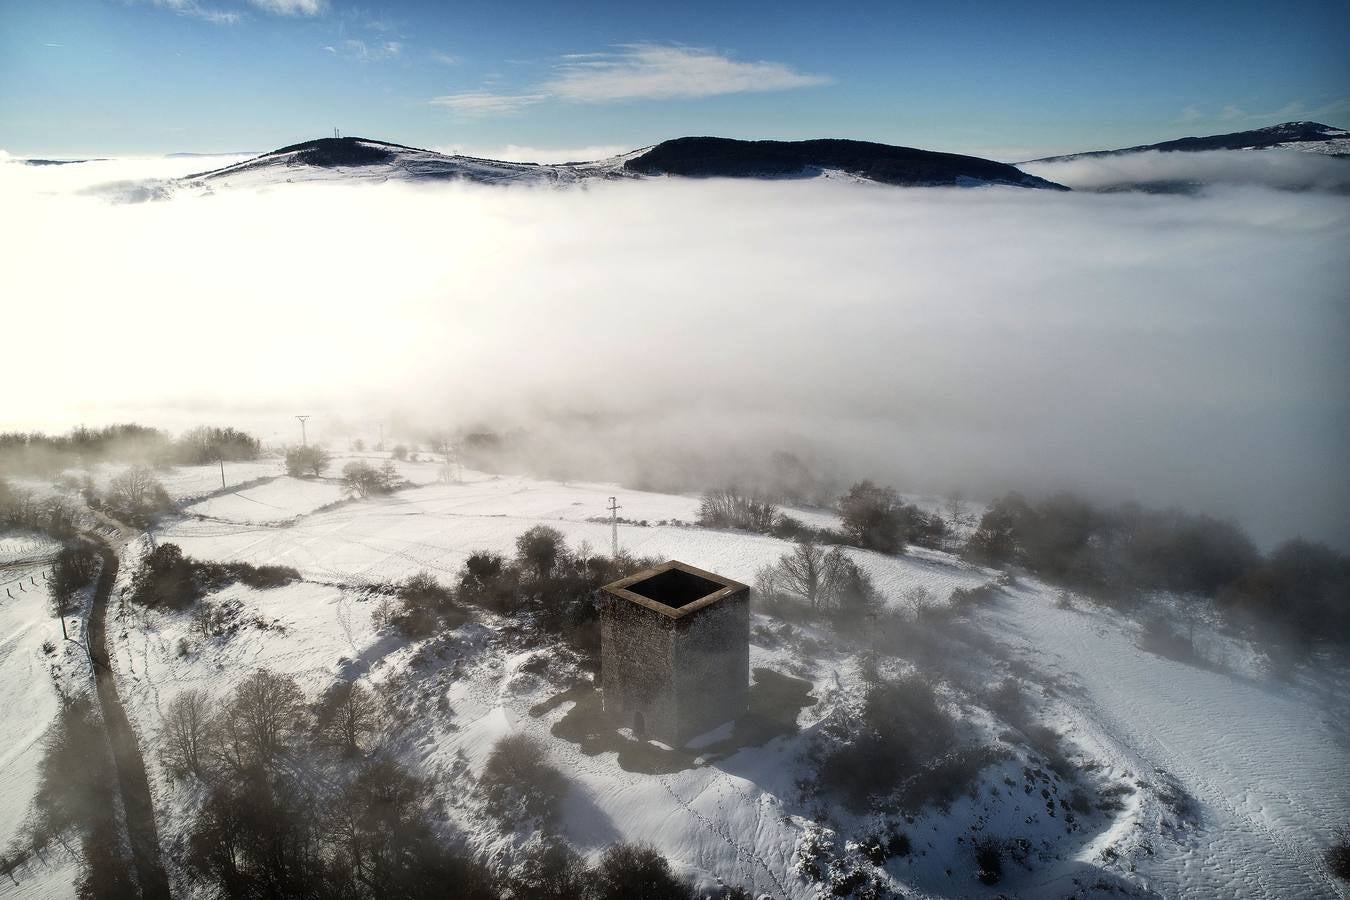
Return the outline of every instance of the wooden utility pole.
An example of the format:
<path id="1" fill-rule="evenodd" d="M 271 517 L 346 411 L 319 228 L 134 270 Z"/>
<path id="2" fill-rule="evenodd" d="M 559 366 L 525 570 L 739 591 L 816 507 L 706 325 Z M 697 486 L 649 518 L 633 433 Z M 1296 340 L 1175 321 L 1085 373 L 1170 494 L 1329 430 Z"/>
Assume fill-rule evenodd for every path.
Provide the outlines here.
<path id="1" fill-rule="evenodd" d="M 311 416 L 307 415 L 297 415 L 295 416 L 299 421 L 302 428 L 302 446 L 307 446 L 306 427 L 306 420 Z"/>
<path id="2" fill-rule="evenodd" d="M 617 558 L 619 554 L 617 532 L 617 511 L 622 508 L 617 504 L 617 497 L 609 497 L 610 504 L 608 508 L 611 514 L 612 542 L 612 557 Z"/>
<path id="3" fill-rule="evenodd" d="M 226 489 L 226 482 L 224 470 L 223 465 L 223 456 L 219 458 L 221 479 L 222 485 L 222 489 Z"/>

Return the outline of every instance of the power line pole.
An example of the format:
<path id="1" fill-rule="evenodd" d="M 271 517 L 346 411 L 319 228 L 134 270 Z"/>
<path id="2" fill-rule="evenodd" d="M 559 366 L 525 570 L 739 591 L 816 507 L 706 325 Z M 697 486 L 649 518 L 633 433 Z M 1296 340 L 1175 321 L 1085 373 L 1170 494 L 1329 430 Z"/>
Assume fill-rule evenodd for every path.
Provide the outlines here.
<path id="1" fill-rule="evenodd" d="M 608 508 L 611 514 L 612 542 L 612 556 L 617 558 L 619 554 L 617 531 L 617 511 L 622 508 L 617 504 L 617 497 L 609 497 L 610 504 Z"/>
<path id="2" fill-rule="evenodd" d="M 302 446 L 307 446 L 306 427 L 306 421 L 311 415 L 296 415 L 295 418 L 299 419 L 302 429 Z"/>
<path id="3" fill-rule="evenodd" d="M 223 456 L 219 457 L 220 470 L 222 486 L 222 490 L 226 488 L 226 482 L 224 470 L 223 465 Z"/>

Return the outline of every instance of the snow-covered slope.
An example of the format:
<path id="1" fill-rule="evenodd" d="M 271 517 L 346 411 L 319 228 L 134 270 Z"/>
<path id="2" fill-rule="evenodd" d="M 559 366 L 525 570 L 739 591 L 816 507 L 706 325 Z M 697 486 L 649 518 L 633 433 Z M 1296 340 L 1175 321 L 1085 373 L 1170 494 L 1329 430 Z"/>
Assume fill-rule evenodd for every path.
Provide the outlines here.
<path id="1" fill-rule="evenodd" d="M 1319 848 L 1350 811 L 1347 701 L 1344 667 L 1282 681 L 1264 676 L 1240 639 L 1214 633 L 1222 664 L 1188 665 L 1141 650 L 1137 623 L 1119 612 L 1060 599 L 1058 591 L 1031 578 L 997 588 L 990 602 L 960 613 L 960 652 L 922 664 L 968 739 L 1001 750 L 969 793 L 898 820 L 913 849 L 873 866 L 857 843 L 886 824 L 880 815 L 850 813 L 804 797 L 797 782 L 811 773 L 803 752 L 830 719 L 859 701 L 866 648 L 823 630 L 754 617 L 751 665 L 809 681 L 812 693 L 797 718 L 798 732 L 659 775 L 628 771 L 609 750 L 592 755 L 553 731 L 577 701 L 555 698 L 548 649 L 519 649 L 497 616 L 485 612 L 445 637 L 416 642 L 377 624 L 377 586 L 425 570 L 448 582 L 473 549 L 512 550 L 516 535 L 541 522 L 562 530 L 570 544 L 608 553 L 607 497 L 617 495 L 629 520 L 618 529 L 621 547 L 636 554 L 675 557 L 745 581 L 792 546 L 772 537 L 692 527 L 697 498 L 467 472 L 464 483 L 438 483 L 435 463 L 405 463 L 401 471 L 420 485 L 387 497 L 320 509 L 326 485 L 283 477 L 201 502 L 191 516 L 169 522 L 154 535 L 199 558 L 294 565 L 305 580 L 266 592 L 234 585 L 207 598 L 240 623 L 234 632 L 204 640 L 192 630 L 190 614 L 123 608 L 111 632 L 121 692 L 143 742 L 157 729 L 164 706 L 180 691 L 200 687 L 218 696 L 259 665 L 294 676 L 311 697 L 341 676 L 398 686 L 411 730 L 399 743 L 404 762 L 451 785 L 460 751 L 475 772 L 498 737 L 515 731 L 536 735 L 569 782 L 560 833 L 579 850 L 593 856 L 618 839 L 651 843 L 683 874 L 710 888 L 719 880 L 782 898 L 828 897 L 832 882 L 809 879 L 802 861 L 816 858 L 834 875 L 861 870 L 910 897 L 1011 896 L 1344 897 L 1318 861 Z M 943 602 L 954 588 L 991 584 L 998 575 L 939 552 L 912 550 L 896 557 L 851 550 L 896 609 Z M 1067 770 L 1017 737 L 987 702 L 985 689 L 1015 675 L 1037 700 L 1038 723 L 1058 734 Z M 520 848 L 469 796 L 443 788 L 450 823 L 496 864 L 507 865 Z M 200 796 L 192 784 L 171 780 L 149 753 L 163 846 L 171 860 Z M 1017 848 L 997 886 L 976 878 L 972 843 L 987 837 Z M 6 669 L 6 710 L 24 702 L 8 685 L 31 676 Z M 0 757 L 26 744 L 28 731 L 10 729 Z M 129 551 L 119 578 L 124 585 L 149 539 Z M 265 501 L 287 515 L 259 517 L 248 498 Z M 32 611 L 18 610 L 6 630 L 22 631 Z M 23 896 L 28 882 L 0 887 L 0 896 Z M 801 511 L 828 524 L 827 511 Z"/>
<path id="2" fill-rule="evenodd" d="M 1061 186 L 1022 172 L 1010 165 L 979 158 L 857 141 L 829 140 L 788 142 L 735 140 L 718 138 L 681 138 L 598 161 L 545 164 L 519 163 L 453 155 L 357 137 L 319 139 L 289 146 L 248 160 L 153 186 L 149 193 L 169 197 L 177 190 L 200 191 L 221 188 L 262 188 L 280 184 L 309 182 L 464 181 L 486 184 L 568 185 L 591 180 L 664 176 L 748 178 L 783 178 L 842 177 L 891 185 L 1010 186 L 1064 190 Z"/>
<path id="3" fill-rule="evenodd" d="M 70 641 L 63 641 L 60 621 L 52 616 L 46 578 L 60 543 L 50 538 L 12 532 L 0 534 L 0 854 L 7 853 L 21 835 L 37 785 L 45 735 L 57 716 L 63 691 L 76 691 L 92 681 L 77 617 L 71 616 Z M 59 899 L 73 896 L 77 867 L 75 858 L 55 852 L 42 864 L 22 867 L 18 885 L 7 879 L 0 880 L 0 897 Z"/>
<path id="4" fill-rule="evenodd" d="M 1111 150 L 1091 151 L 1037 159 L 1025 162 L 1059 162 L 1149 151 L 1170 152 L 1197 152 L 1223 150 L 1264 150 L 1271 149 L 1292 150 L 1336 156 L 1350 156 L 1350 131 L 1314 122 L 1297 121 L 1283 123 L 1247 131 L 1199 137 L 1188 137 L 1151 144 Z"/>
<path id="5" fill-rule="evenodd" d="M 195 189 L 235 187 L 260 187 L 277 184 L 340 180 L 344 182 L 427 181 L 463 180 L 487 184 L 569 184 L 588 179 L 623 177 L 623 164 L 632 153 L 601 161 L 546 165 L 501 161 L 446 154 L 384 142 L 353 137 L 320 139 L 286 147 L 230 166 L 187 176 L 177 181 L 177 188 Z"/>

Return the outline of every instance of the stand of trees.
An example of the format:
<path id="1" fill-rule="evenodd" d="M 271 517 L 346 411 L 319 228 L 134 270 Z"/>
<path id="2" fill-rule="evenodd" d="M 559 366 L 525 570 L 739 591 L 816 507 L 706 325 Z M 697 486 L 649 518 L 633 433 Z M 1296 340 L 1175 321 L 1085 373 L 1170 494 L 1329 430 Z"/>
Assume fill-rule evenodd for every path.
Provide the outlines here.
<path id="1" fill-rule="evenodd" d="M 0 526 L 28 529 L 41 532 L 58 539 L 69 539 L 77 533 L 86 514 L 81 505 L 65 497 L 40 496 L 31 490 L 13 487 L 4 478 L 0 476 Z"/>
<path id="2" fill-rule="evenodd" d="M 881 606 L 881 597 L 868 574 L 863 570 L 838 546 L 826 550 L 810 538 L 802 538 L 794 550 L 782 556 L 778 562 L 759 571 L 756 578 L 757 601 L 766 607 L 783 612 L 785 606 L 794 605 L 813 616 L 826 617 L 840 627 L 853 627 L 859 625 L 869 613 Z"/>
<path id="3" fill-rule="evenodd" d="M 730 487 L 707 492 L 700 499 L 698 524 L 705 527 L 734 528 L 790 539 L 826 544 L 846 544 L 885 553 L 899 553 L 910 543 L 936 549 L 944 547 L 948 537 L 947 523 L 940 516 L 927 514 L 914 505 L 904 503 L 894 489 L 865 480 L 853 485 L 836 503 L 841 519 L 841 530 L 811 527 L 781 511 L 771 499 Z"/>
<path id="4" fill-rule="evenodd" d="M 185 864 L 191 878 L 210 893 L 223 897 L 368 898 L 438 898 L 453 884 L 457 896 L 485 899 L 496 896 L 486 869 L 468 854 L 445 843 L 433 825 L 429 785 L 381 751 L 377 737 L 383 712 L 376 696 L 362 685 L 338 682 L 311 705 L 293 678 L 260 668 L 219 700 L 199 691 L 183 691 L 167 705 L 156 743 L 167 768 L 177 777 L 201 781 L 208 793 L 188 828 Z"/>
<path id="5" fill-rule="evenodd" d="M 288 448 L 284 455 L 284 464 L 288 475 L 295 477 L 310 475 L 317 477 L 321 476 L 331 464 L 331 456 L 325 448 L 312 445 Z"/>
<path id="6" fill-rule="evenodd" d="M 135 465 L 120 473 L 111 480 L 105 496 L 90 501 L 99 503 L 110 514 L 121 521 L 141 527 L 149 526 L 158 516 L 173 510 L 172 500 L 148 466 Z"/>
<path id="7" fill-rule="evenodd" d="M 203 426 L 189 430 L 176 439 L 162 430 L 131 423 L 96 428 L 78 427 L 63 435 L 48 435 L 38 432 L 0 432 L 0 473 L 50 478 L 67 469 L 88 467 L 102 463 L 129 463 L 162 467 L 177 464 L 201 464 L 220 461 L 256 459 L 261 451 L 260 440 L 238 429 Z"/>
<path id="8" fill-rule="evenodd" d="M 395 588 L 397 602 L 389 612 L 387 620 L 412 637 L 426 637 L 438 628 L 455 628 L 464 621 L 471 606 L 514 618 L 535 640 L 556 639 L 577 653 L 583 665 L 595 672 L 599 665 L 599 608 L 595 597 L 600 586 L 656 564 L 656 560 L 623 556 L 615 558 L 594 554 L 587 544 L 571 549 L 557 529 L 540 524 L 520 534 L 516 542 L 516 554 L 511 558 L 489 551 L 475 551 L 463 564 L 453 585 L 443 585 L 428 573 L 418 573 Z"/>
<path id="9" fill-rule="evenodd" d="M 1350 558 L 1324 545 L 1300 539 L 1285 542 L 1264 557 L 1241 528 L 1230 522 L 1176 510 L 1148 510 L 1132 503 L 1113 508 L 1099 507 L 1076 495 L 1062 493 L 1035 502 L 1013 492 L 992 504 L 964 549 L 965 557 L 988 566 L 1018 565 L 1052 581 L 1120 600 L 1142 590 L 1162 590 L 1214 598 L 1220 609 L 1235 617 L 1275 626 L 1304 644 L 1350 641 Z"/>
<path id="10" fill-rule="evenodd" d="M 593 869 L 563 842 L 547 833 L 513 869 L 492 874 L 480 860 L 448 838 L 436 825 L 437 794 L 466 786 L 434 784 L 399 764 L 383 747 L 388 734 L 385 698 L 358 682 L 337 681 L 311 704 L 292 678 L 260 668 L 220 699 L 198 690 L 183 691 L 167 704 L 155 744 L 172 776 L 199 781 L 207 792 L 187 831 L 185 865 L 189 876 L 206 892 L 221 897 L 282 897 L 318 900 L 362 900 L 380 898 L 554 898 L 558 900 L 694 900 L 690 885 L 675 876 L 664 858 L 650 847 L 614 844 Z M 567 780 L 548 763 L 540 744 L 514 734 L 497 742 L 478 781 L 486 807 L 509 827 L 528 821 L 548 829 Z M 746 894 L 732 891 L 723 896 L 736 899 Z"/>
<path id="11" fill-rule="evenodd" d="M 261 443 L 259 439 L 232 427 L 219 427 L 199 426 L 184 433 L 175 443 L 175 457 L 178 462 L 186 464 L 205 464 L 220 461 L 236 461 L 257 459 L 261 453 Z"/>
<path id="12" fill-rule="evenodd" d="M 391 493 L 403 482 L 391 460 L 386 460 L 378 469 L 365 461 L 354 461 L 344 466 L 342 474 L 342 486 L 345 493 L 349 496 L 363 499 L 372 495 Z"/>
<path id="13" fill-rule="evenodd" d="M 132 578 L 127 596 L 133 602 L 152 607 L 175 609 L 186 608 L 209 593 L 237 582 L 256 589 L 267 589 L 281 586 L 300 579 L 300 573 L 295 568 L 280 566 L 255 566 L 238 562 L 224 563 L 200 561 L 183 554 L 180 547 L 172 543 L 162 543 L 146 556 Z"/>

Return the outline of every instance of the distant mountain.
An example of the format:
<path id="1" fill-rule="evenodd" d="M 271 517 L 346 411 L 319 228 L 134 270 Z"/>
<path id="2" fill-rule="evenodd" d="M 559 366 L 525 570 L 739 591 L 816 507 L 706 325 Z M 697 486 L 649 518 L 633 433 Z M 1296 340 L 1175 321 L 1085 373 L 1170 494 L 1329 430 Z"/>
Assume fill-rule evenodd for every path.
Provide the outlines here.
<path id="1" fill-rule="evenodd" d="M 78 164 L 93 161 L 103 161 L 101 160 L 79 159 L 57 159 L 35 158 L 28 158 L 20 161 L 24 164 L 31 166 L 56 166 Z"/>
<path id="2" fill-rule="evenodd" d="M 1067 190 L 1060 185 L 1022 172 L 1012 165 L 986 159 L 854 140 L 830 139 L 795 141 L 750 141 L 711 137 L 687 137 L 666 141 L 624 162 L 625 170 L 645 175 L 671 175 L 691 177 L 786 178 L 806 177 L 836 172 L 867 180 L 898 186 L 957 186 L 987 184 Z"/>
<path id="3" fill-rule="evenodd" d="M 633 179 L 652 176 L 755 178 L 805 178 L 836 175 L 891 185 L 916 186 L 961 186 L 1000 185 L 1067 190 L 1058 184 L 1021 172 L 1012 165 L 979 158 L 850 140 L 816 140 L 795 142 L 745 141 L 706 137 L 680 138 L 604 160 L 550 165 L 492 160 L 448 154 L 358 137 L 317 139 L 289 146 L 235 164 L 177 179 L 175 187 L 204 189 L 297 182 L 344 180 L 386 181 L 460 180 L 493 184 L 524 183 L 566 184 L 595 179 Z"/>
<path id="4" fill-rule="evenodd" d="M 1223 150 L 1245 150 L 1288 149 L 1340 157 L 1350 157 L 1350 132 L 1315 122 L 1288 122 L 1259 129 L 1202 137 L 1188 137 L 1158 143 L 1111 150 L 1092 151 L 1025 161 L 1029 163 L 1067 161 L 1149 151 L 1172 152 L 1189 152 Z"/>
<path id="5" fill-rule="evenodd" d="M 570 183 L 589 178 L 621 176 L 623 157 L 600 162 L 551 165 L 490 160 L 438 152 L 359 137 L 320 138 L 284 147 L 226 167 L 178 178 L 178 186 L 207 188 L 261 186 L 280 183 L 327 181 L 401 181 L 460 180 L 493 184 L 522 183 Z"/>

